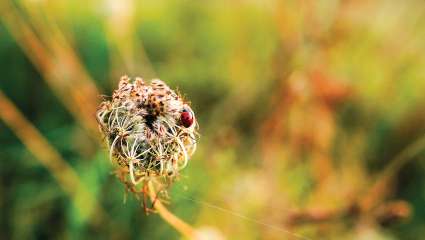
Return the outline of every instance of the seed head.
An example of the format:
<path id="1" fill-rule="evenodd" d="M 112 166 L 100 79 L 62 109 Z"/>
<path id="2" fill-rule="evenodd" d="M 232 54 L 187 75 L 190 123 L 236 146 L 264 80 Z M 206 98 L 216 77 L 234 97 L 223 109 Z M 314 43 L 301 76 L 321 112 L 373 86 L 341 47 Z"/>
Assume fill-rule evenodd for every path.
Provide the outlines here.
<path id="1" fill-rule="evenodd" d="M 113 92 L 112 99 L 103 101 L 99 107 L 96 115 L 100 129 L 108 145 L 110 159 L 118 168 L 118 172 L 127 174 L 118 176 L 126 184 L 130 183 L 134 186 L 141 182 L 161 179 L 169 183 L 173 182 L 178 176 L 180 171 L 185 167 L 196 148 L 197 132 L 198 125 L 194 113 L 188 103 L 166 85 L 162 80 L 156 79 L 147 84 L 139 77 L 132 81 L 127 76 L 123 76 L 120 80 L 117 90 Z"/>

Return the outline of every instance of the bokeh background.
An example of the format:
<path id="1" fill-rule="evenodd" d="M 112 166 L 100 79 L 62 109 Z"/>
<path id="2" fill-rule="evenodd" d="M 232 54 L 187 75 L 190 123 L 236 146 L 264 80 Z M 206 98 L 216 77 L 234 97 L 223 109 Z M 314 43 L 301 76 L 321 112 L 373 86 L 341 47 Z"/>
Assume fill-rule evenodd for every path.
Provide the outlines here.
<path id="1" fill-rule="evenodd" d="M 228 239 L 421 239 L 425 233 L 425 27 L 425 2 L 420 0 L 398 1 L 387 0 L 369 1 L 308 0 L 302 1 L 202 1 L 180 0 L 164 1 L 0 0 L 0 239 L 183 239 L 180 235 L 156 214 L 146 216 L 139 201 L 130 195 L 124 200 L 124 187 L 114 176 L 93 115 L 102 95 L 110 95 L 122 75 L 141 76 L 146 80 L 158 77 L 179 90 L 191 101 L 199 122 L 201 137 L 198 150 L 182 174 L 181 180 L 170 188 L 169 210 L 194 227 Z"/>

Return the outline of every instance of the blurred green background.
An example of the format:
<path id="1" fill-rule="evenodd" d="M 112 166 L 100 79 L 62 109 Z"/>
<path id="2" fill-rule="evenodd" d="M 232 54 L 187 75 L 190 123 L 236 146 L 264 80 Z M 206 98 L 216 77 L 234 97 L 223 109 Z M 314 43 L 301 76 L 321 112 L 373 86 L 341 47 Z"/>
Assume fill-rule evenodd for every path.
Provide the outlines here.
<path id="1" fill-rule="evenodd" d="M 158 77 L 180 91 L 190 101 L 199 121 L 201 137 L 199 147 L 179 181 L 170 188 L 169 210 L 193 226 L 225 239 L 420 239 L 425 233 L 425 41 L 425 2 L 420 0 L 398 1 L 387 0 L 369 1 L 308 0 L 304 1 L 126 1 L 1 0 L 0 9 L 0 239 L 183 239 L 180 235 L 156 214 L 146 216 L 139 201 L 129 194 L 124 204 L 124 188 L 112 173 L 112 168 L 98 132 L 94 115 L 102 94 L 110 96 L 121 75 L 140 76 L 147 80 Z"/>

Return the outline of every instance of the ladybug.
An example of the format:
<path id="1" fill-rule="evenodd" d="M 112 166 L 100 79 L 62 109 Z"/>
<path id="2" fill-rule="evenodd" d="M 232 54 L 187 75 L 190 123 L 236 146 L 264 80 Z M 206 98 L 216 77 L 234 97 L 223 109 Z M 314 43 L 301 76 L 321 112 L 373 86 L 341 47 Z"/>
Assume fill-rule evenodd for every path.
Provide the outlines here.
<path id="1" fill-rule="evenodd" d="M 194 118 L 192 112 L 188 111 L 187 109 L 183 109 L 183 110 L 180 116 L 180 120 L 183 126 L 187 128 L 188 128 L 193 124 Z"/>

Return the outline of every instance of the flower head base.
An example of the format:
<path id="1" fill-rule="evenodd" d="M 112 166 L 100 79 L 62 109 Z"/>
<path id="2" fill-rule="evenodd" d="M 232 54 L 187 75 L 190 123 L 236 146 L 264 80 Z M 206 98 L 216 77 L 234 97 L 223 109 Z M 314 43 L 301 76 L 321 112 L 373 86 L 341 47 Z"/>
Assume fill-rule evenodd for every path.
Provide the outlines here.
<path id="1" fill-rule="evenodd" d="M 169 183 L 174 181 L 181 170 L 185 167 L 196 148 L 197 130 L 198 126 L 194 113 L 188 104 L 183 99 L 160 80 L 156 79 L 147 84 L 139 77 L 132 81 L 125 75 L 120 81 L 118 89 L 114 91 L 111 100 L 102 102 L 97 112 L 97 119 L 101 130 L 107 142 L 111 161 L 117 164 L 120 172 L 128 173 L 127 177 L 120 175 L 120 179 L 126 183 L 130 183 L 134 186 L 141 182 L 162 179 Z"/>

